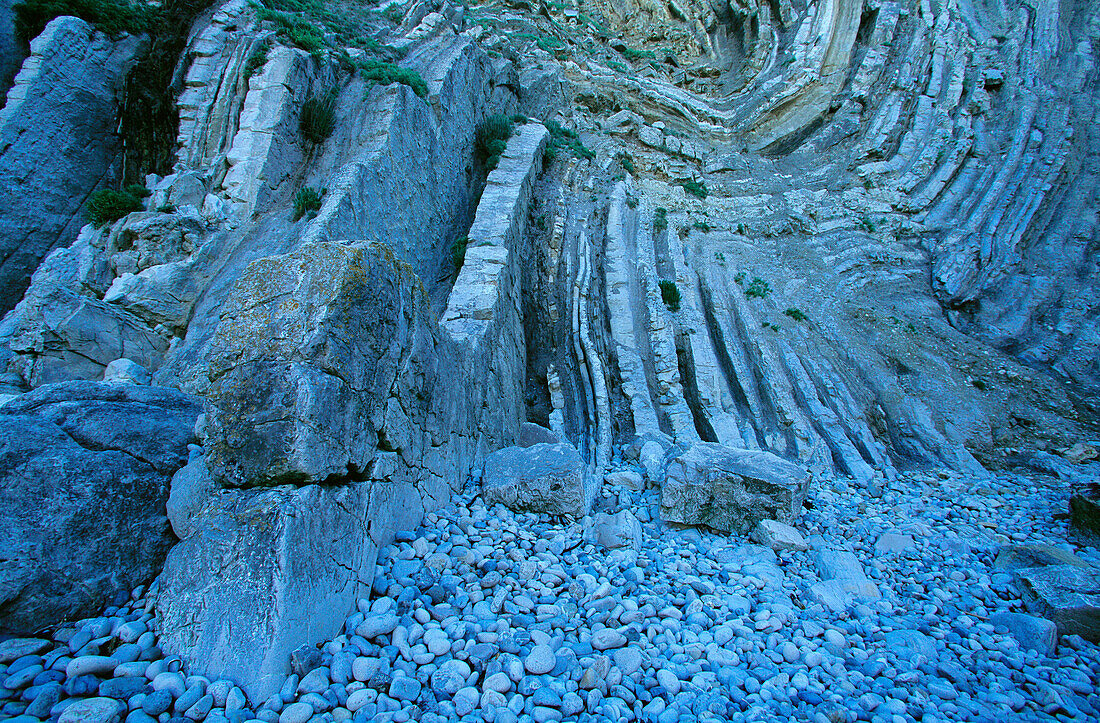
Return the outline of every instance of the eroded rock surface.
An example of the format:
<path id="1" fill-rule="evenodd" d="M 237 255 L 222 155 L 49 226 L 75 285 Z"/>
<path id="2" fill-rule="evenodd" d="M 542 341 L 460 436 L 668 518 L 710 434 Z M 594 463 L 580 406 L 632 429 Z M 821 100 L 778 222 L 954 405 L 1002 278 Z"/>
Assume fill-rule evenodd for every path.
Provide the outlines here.
<path id="1" fill-rule="evenodd" d="M 0 407 L 0 515 L 5 521 L 5 563 L 0 571 L 0 627 L 11 630 L 33 631 L 75 616 L 89 615 L 117 596 L 153 579 L 174 540 L 165 512 L 170 477 L 185 461 L 201 405 L 197 399 L 173 390 L 146 386 L 69 382 L 41 387 Z"/>
<path id="2" fill-rule="evenodd" d="M 673 459 L 668 465 L 661 495 L 661 515 L 663 520 L 686 525 L 703 525 L 723 532 L 749 536 L 761 519 L 770 519 L 789 524 L 799 516 L 809 485 L 809 473 L 805 469 L 765 452 L 725 448 L 717 444 L 700 443 Z"/>
<path id="3" fill-rule="evenodd" d="M 577 450 L 569 443 L 540 443 L 525 447 L 510 447 L 493 452 L 486 457 L 482 479 L 483 494 L 488 504 L 499 502 L 514 510 L 542 512 L 580 517 L 588 512 L 592 499 L 583 463 Z"/>
<path id="4" fill-rule="evenodd" d="M 116 43 L 78 18 L 62 17 L 52 21 L 31 45 L 31 55 L 24 63 L 0 112 L 0 204 L 5 218 L 0 234 L 0 310 L 8 311 L 20 300 L 40 262 L 53 247 L 68 245 L 86 220 L 81 210 L 87 197 L 112 173 L 120 142 L 114 132 L 118 97 L 126 75 L 142 50 L 142 41 L 134 37 Z"/>

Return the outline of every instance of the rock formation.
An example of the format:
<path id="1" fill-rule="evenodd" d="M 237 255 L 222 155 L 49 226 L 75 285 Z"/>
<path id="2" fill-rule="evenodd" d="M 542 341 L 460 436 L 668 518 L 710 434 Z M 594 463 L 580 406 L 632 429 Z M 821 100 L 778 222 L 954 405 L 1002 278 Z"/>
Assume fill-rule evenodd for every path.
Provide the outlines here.
<path id="1" fill-rule="evenodd" d="M 349 677 L 333 655 L 310 668 L 318 644 L 341 637 L 364 653 L 388 639 L 407 660 L 448 655 L 446 641 L 408 641 L 410 605 L 459 590 L 446 561 L 420 549 L 392 565 L 394 589 L 375 575 L 379 555 L 477 481 L 486 503 L 581 518 L 574 533 L 618 560 L 642 554 L 655 517 L 618 507 L 658 495 L 664 521 L 763 541 L 717 562 L 773 591 L 783 581 L 773 553 L 813 555 L 807 603 L 837 614 L 882 600 L 864 559 L 794 530 L 815 485 L 826 500 L 832 485 L 873 498 L 930 467 L 973 481 L 1095 438 L 1100 407 L 1096 85 L 1098 4 L 879 1 L 702 3 L 697 0 L 465 5 L 436 0 L 323 12 L 311 4 L 227 0 L 196 16 L 177 67 L 176 155 L 169 167 L 121 170 L 117 163 L 119 89 L 147 39 L 103 34 L 81 19 L 57 17 L 35 41 L 0 113 L 0 307 L 0 423 L 22 414 L 30 431 L 4 433 L 15 457 L 46 469 L 62 452 L 80 461 L 64 482 L 143 522 L 146 549 L 112 536 L 99 555 L 132 569 L 109 585 L 92 569 L 94 595 L 58 594 L 49 623 L 78 613 L 161 572 L 156 586 L 127 603 L 189 669 L 232 680 L 240 694 L 291 721 L 321 710 L 326 681 L 359 682 L 408 704 L 431 695 L 458 709 L 466 678 L 488 671 L 471 651 L 413 677 L 378 664 Z M 155 395 L 172 431 L 148 455 L 134 451 L 138 436 L 158 434 L 135 413 L 124 442 L 87 446 L 66 424 L 111 403 L 127 409 Z M 143 208 L 97 228 L 84 223 L 82 208 L 91 191 L 140 178 L 150 193 Z M 578 599 L 604 616 L 602 587 L 559 579 L 548 562 L 540 583 L 576 597 L 564 607 L 530 599 L 531 620 L 576 614 Z M 604 626 L 583 643 L 600 652 L 580 679 L 596 691 L 626 635 Z M 29 601 L 4 624 L 29 630 L 42 602 L 18 579 L 3 599 Z M 60 549 L 18 574 L 50 580 L 72 554 Z M 204 717 L 215 703 L 182 688 L 173 712 Z M 904 554 L 916 532 L 901 530 L 873 543 L 877 555 Z M 94 461 L 114 453 L 120 479 L 146 481 L 138 498 Z M 1083 485 L 1082 459 L 1041 468 Z M 56 419 L 31 410 L 79 390 Z M 925 637 L 896 636 L 899 648 L 925 656 Z M 527 667 L 557 669 L 540 642 Z M 509 609 L 491 590 L 477 618 Z M 190 685 L 166 662 L 164 689 Z M 1049 650 L 1045 627 L 1028 645 Z"/>

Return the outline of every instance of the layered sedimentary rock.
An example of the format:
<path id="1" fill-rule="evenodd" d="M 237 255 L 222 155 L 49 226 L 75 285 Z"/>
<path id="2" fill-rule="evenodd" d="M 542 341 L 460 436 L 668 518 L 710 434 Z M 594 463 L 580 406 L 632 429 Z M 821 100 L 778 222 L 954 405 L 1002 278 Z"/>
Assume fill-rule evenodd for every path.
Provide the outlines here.
<path id="1" fill-rule="evenodd" d="M 806 473 L 851 477 L 879 492 L 908 467 L 947 466 L 975 478 L 1030 448 L 1064 449 L 1096 429 L 1096 131 L 1095 4 L 988 6 L 916 3 L 596 3 L 583 12 L 551 5 L 538 14 L 490 4 L 469 10 L 446 3 L 416 3 L 362 19 L 363 47 L 306 52 L 240 0 L 231 0 L 200 19 L 187 35 L 176 161 L 169 176 L 150 176 L 148 208 L 101 229 L 68 229 L 0 330 L 5 393 L 70 379 L 99 380 L 129 359 L 152 373 L 154 382 L 206 397 L 202 447 L 177 477 L 167 510 L 182 541 L 169 558 L 157 601 L 166 648 L 213 675 L 232 675 L 255 699 L 268 697 L 296 647 L 330 638 L 370 584 L 376 550 L 451 496 L 490 452 L 516 443 L 522 422 L 535 422 L 577 451 L 584 481 L 601 480 L 610 468 L 627 486 L 662 485 L 676 520 L 748 535 L 760 517 L 795 518 Z M 823 559 L 818 599 L 837 610 L 878 594 L 852 559 Z M 477 127 L 492 114 L 509 115 L 517 127 L 490 173 Z M 424 81 L 382 83 L 351 67 L 372 52 Z M 599 544 L 636 549 L 638 534 L 628 518 L 599 518 Z M 714 490 L 721 464 L 691 460 L 714 448 L 741 461 L 736 484 Z M 743 481 L 761 478 L 760 467 L 792 471 L 758 500 L 746 498 Z M 307 103 L 333 100 L 330 132 L 310 133 Z M 42 134 L 27 131 L 3 152 L 44 157 Z M 294 207 L 308 188 L 319 196 L 319 208 Z M 121 58 L 130 39 L 102 47 Z M 753 509 L 730 516 L 737 495 Z M 81 174 L 54 167 L 58 184 Z M 4 214 L 29 207 L 9 198 Z M 701 480 L 690 506 L 683 490 Z"/>

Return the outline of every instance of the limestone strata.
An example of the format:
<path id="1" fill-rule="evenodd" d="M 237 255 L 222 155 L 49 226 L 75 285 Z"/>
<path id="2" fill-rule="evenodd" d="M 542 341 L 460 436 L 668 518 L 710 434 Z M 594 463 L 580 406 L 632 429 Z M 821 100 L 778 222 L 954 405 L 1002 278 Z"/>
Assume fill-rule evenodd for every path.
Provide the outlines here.
<path id="1" fill-rule="evenodd" d="M 509 312 L 507 305 L 519 310 L 516 263 L 521 236 L 526 224 L 527 210 L 534 181 L 539 172 L 548 134 L 544 126 L 536 123 L 527 123 L 517 128 L 495 170 L 490 173 L 468 236 L 464 261 L 441 318 L 442 328 L 456 341 L 478 345 L 495 315 Z M 506 307 L 503 312 L 496 311 L 502 304 Z"/>

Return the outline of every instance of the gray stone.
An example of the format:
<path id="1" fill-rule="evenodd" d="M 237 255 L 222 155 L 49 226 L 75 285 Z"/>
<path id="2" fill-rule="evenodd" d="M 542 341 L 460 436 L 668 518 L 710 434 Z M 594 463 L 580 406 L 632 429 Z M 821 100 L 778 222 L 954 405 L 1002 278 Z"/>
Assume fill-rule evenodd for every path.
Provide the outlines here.
<path id="1" fill-rule="evenodd" d="M 356 628 L 356 634 L 361 636 L 369 640 L 379 636 L 386 635 L 393 632 L 400 622 L 398 616 L 391 613 L 376 613 L 367 616 Z"/>
<path id="2" fill-rule="evenodd" d="M 1032 650 L 1049 657 L 1054 654 L 1057 643 L 1058 633 L 1056 624 L 1049 620 L 1027 614 L 1002 612 L 990 616 L 989 621 L 991 625 L 1003 627 L 1016 639 L 1021 648 Z"/>
<path id="3" fill-rule="evenodd" d="M 84 21 L 73 17 L 58 17 L 31 43 L 31 54 L 16 77 L 0 116 L 0 213 L 5 219 L 0 236 L 0 312 L 11 310 L 20 299 L 40 261 L 56 246 L 68 246 L 86 221 L 81 208 L 89 194 L 112 176 L 120 144 L 114 132 L 119 98 L 127 74 L 146 44 L 142 38 L 127 37 L 116 43 Z"/>
<path id="4" fill-rule="evenodd" d="M 661 495 L 661 518 L 668 522 L 690 525 L 703 525 L 725 533 L 750 534 L 761 519 L 771 519 L 788 524 L 798 517 L 809 485 L 809 473 L 803 468 L 763 451 L 733 449 L 710 443 L 700 443 L 673 459 L 668 465 Z"/>
<path id="5" fill-rule="evenodd" d="M 593 633 L 590 641 L 593 648 L 602 651 L 617 648 L 621 648 L 627 644 L 627 638 L 620 632 L 612 628 L 604 628 Z"/>
<path id="6" fill-rule="evenodd" d="M 193 533 L 175 546 L 165 562 L 157 604 L 161 620 L 161 647 L 209 675 L 233 679 L 253 701 L 268 699 L 289 673 L 289 654 L 303 644 L 314 644 L 335 637 L 356 600 L 369 594 L 378 546 L 370 536 L 369 524 L 374 515 L 369 484 L 219 491 L 193 520 Z"/>
<path id="7" fill-rule="evenodd" d="M 455 694 L 452 700 L 457 715 L 464 716 L 472 712 L 477 708 L 480 701 L 480 694 L 476 688 L 472 687 L 464 687 Z"/>
<path id="8" fill-rule="evenodd" d="M 619 486 L 636 491 L 645 489 L 645 482 L 641 474 L 633 470 L 620 470 L 607 473 L 604 478 L 605 483 L 611 486 Z"/>
<path id="9" fill-rule="evenodd" d="M 155 387 L 84 382 L 68 382 L 42 387 L 6 404 L 0 411 L 0 514 L 7 523 L 6 564 L 0 567 L 0 625 L 15 630 L 34 630 L 61 620 L 93 614 L 112 597 L 153 579 L 173 541 L 164 509 L 169 479 L 184 461 L 200 407 L 194 398 L 176 391 Z"/>
<path id="10" fill-rule="evenodd" d="M 533 675 L 543 675 L 551 672 L 557 664 L 557 658 L 552 648 L 547 645 L 535 645 L 527 656 L 524 661 L 525 670 Z"/>
<path id="11" fill-rule="evenodd" d="M 523 422 L 520 426 L 518 442 L 518 446 L 526 448 L 540 443 L 555 444 L 562 442 L 563 440 L 551 430 L 537 424 L 530 422 Z"/>
<path id="12" fill-rule="evenodd" d="M 804 551 L 809 548 L 803 537 L 795 528 L 775 520 L 765 518 L 760 520 L 753 529 L 752 536 L 753 541 L 777 551 L 786 550 Z"/>
<path id="13" fill-rule="evenodd" d="M 641 552 L 642 536 L 641 525 L 636 517 L 628 510 L 624 509 L 613 515 L 604 513 L 597 513 L 592 520 L 591 536 L 597 544 L 606 549 L 630 548 L 636 552 Z"/>
<path id="14" fill-rule="evenodd" d="M 467 678 L 471 675 L 471 669 L 464 661 L 454 659 L 443 662 L 431 675 L 431 690 L 438 696 L 449 698 L 453 697 L 461 688 L 465 687 Z"/>
<path id="15" fill-rule="evenodd" d="M 179 539 L 187 539 L 196 529 L 194 522 L 198 517 L 201 509 L 211 499 L 218 488 L 207 468 L 201 447 L 195 446 L 190 449 L 188 462 L 173 475 L 170 485 L 170 491 L 166 504 L 166 511 L 174 533 Z"/>
<path id="16" fill-rule="evenodd" d="M 907 534 L 893 531 L 884 533 L 876 540 L 874 548 L 876 555 L 881 555 L 904 552 L 908 551 L 916 547 L 913 537 Z"/>
<path id="17" fill-rule="evenodd" d="M 527 448 L 513 447 L 502 449 L 487 455 L 482 478 L 483 498 L 490 504 L 499 502 L 514 510 L 542 512 L 580 517 L 591 507 L 591 495 L 585 484 L 586 476 L 583 463 L 575 447 L 567 443 L 548 444 L 540 443 Z"/>
<path id="18" fill-rule="evenodd" d="M 124 703 L 108 698 L 94 697 L 77 701 L 66 707 L 59 717 L 59 723 L 114 723 L 126 709 Z"/>
<path id="19" fill-rule="evenodd" d="M 0 642 L 0 664 L 8 664 L 24 656 L 38 654 L 50 646 L 49 641 L 36 638 L 11 638 Z"/>
<path id="20" fill-rule="evenodd" d="M 639 454 L 639 460 L 645 469 L 647 478 L 652 481 L 657 482 L 661 481 L 663 477 L 665 451 L 661 444 L 653 440 L 649 440 L 642 444 Z"/>
<path id="21" fill-rule="evenodd" d="M 151 379 L 149 372 L 142 366 L 128 359 L 117 359 L 107 364 L 104 373 L 104 382 L 114 383 L 149 384 Z"/>
<path id="22" fill-rule="evenodd" d="M 1059 635 L 1078 635 L 1092 642 L 1100 642 L 1100 582 L 1094 568 L 1063 564 L 1023 569 L 1019 573 L 1021 594 L 1029 610 L 1055 623 Z"/>
<path id="23" fill-rule="evenodd" d="M 410 702 L 414 701 L 419 697 L 422 686 L 420 682 L 414 678 L 403 675 L 399 675 L 394 677 L 390 685 L 388 693 L 390 697 L 398 700 Z"/>
<path id="24" fill-rule="evenodd" d="M 1006 545 L 999 549 L 993 564 L 995 569 L 1004 570 L 1014 570 L 1055 565 L 1072 565 L 1082 567 L 1087 567 L 1087 563 L 1074 554 L 1054 546 L 1040 543 L 1027 545 Z"/>
<path id="25" fill-rule="evenodd" d="M 279 723 L 305 723 L 311 719 L 314 713 L 314 709 L 307 703 L 303 702 L 297 702 L 287 706 L 282 710 L 279 716 Z"/>

